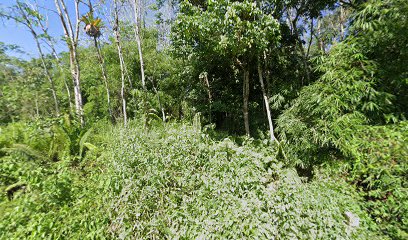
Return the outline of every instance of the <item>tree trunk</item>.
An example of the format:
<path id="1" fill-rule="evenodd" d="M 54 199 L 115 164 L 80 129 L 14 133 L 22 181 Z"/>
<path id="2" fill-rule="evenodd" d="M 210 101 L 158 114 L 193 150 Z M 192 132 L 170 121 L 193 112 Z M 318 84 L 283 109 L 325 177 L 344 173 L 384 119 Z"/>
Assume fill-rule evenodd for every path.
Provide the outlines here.
<path id="1" fill-rule="evenodd" d="M 141 40 L 140 34 L 141 36 L 141 32 L 140 25 L 141 27 L 140 11 L 141 3 L 140 5 L 140 0 L 134 0 L 134 5 L 135 25 L 135 36 L 137 43 L 139 56 L 140 62 L 141 74 L 141 78 L 143 90 L 146 90 L 145 81 L 144 64 L 142 51 Z"/>
<path id="2" fill-rule="evenodd" d="M 205 84 L 206 86 L 208 96 L 209 104 L 209 112 L 210 124 L 212 121 L 212 97 L 211 90 L 208 78 L 208 73 L 206 72 L 204 72 L 202 76 Z"/>
<path id="3" fill-rule="evenodd" d="M 84 124 L 83 113 L 83 109 L 82 96 L 80 86 L 80 74 L 76 65 L 76 54 L 70 52 L 70 57 L 71 73 L 73 81 L 74 92 L 74 96 L 76 113 L 80 119 L 81 124 Z"/>
<path id="4" fill-rule="evenodd" d="M 310 53 L 310 49 L 313 41 L 314 31 L 314 20 L 313 17 L 310 21 L 310 34 L 308 43 L 307 48 L 306 55 L 306 59 L 309 59 Z"/>
<path id="5" fill-rule="evenodd" d="M 61 73 L 63 76 L 63 78 L 64 86 L 67 92 L 69 105 L 69 111 L 72 115 L 73 110 L 71 92 L 67 82 L 65 78 L 65 76 L 61 61 L 58 55 L 53 42 L 48 38 L 45 39 L 47 44 L 50 48 L 53 55 L 56 60 Z M 48 32 L 46 28 L 43 23 L 41 18 L 37 17 L 38 21 L 39 24 L 43 32 L 48 35 Z"/>
<path id="6" fill-rule="evenodd" d="M 318 42 L 318 48 L 321 53 L 325 53 L 325 47 L 324 42 L 321 35 L 321 18 L 318 18 L 317 21 L 317 32 L 318 40 L 317 38 Z"/>
<path id="7" fill-rule="evenodd" d="M 340 17 L 339 21 L 340 29 L 340 41 L 343 41 L 345 36 L 345 34 L 344 25 L 346 20 L 344 19 L 346 18 L 345 15 L 345 10 L 343 4 L 340 4 Z"/>
<path id="8" fill-rule="evenodd" d="M 46 65 L 44 56 L 37 36 L 33 30 L 32 32 L 35 39 L 38 50 L 40 54 L 42 64 L 47 78 L 51 86 L 51 90 L 55 106 L 55 110 L 58 117 L 60 115 L 59 106 L 56 92 L 55 85 L 54 81 Z"/>
<path id="9" fill-rule="evenodd" d="M 54 101 L 55 108 L 56 114 L 58 117 L 60 115 L 59 108 L 59 106 L 56 91 L 54 81 L 46 65 L 45 59 L 39 39 L 37 33 L 34 28 L 32 21 L 30 21 L 30 15 L 36 15 L 34 14 L 30 13 L 22 7 L 20 3 L 17 3 L 17 8 L 19 11 L 21 15 L 22 19 L 15 18 L 15 21 L 16 20 L 24 24 L 30 31 L 35 41 L 38 52 L 39 52 L 42 65 L 46 77 L 50 84 L 52 96 Z"/>
<path id="10" fill-rule="evenodd" d="M 94 37 L 94 44 L 97 51 L 97 54 L 99 62 L 101 69 L 102 75 L 105 85 L 106 92 L 107 98 L 108 110 L 111 121 L 113 122 L 114 119 L 111 107 L 110 94 L 109 85 L 108 81 L 107 76 L 104 59 L 102 55 L 100 46 L 99 45 L 96 37 Z"/>
<path id="11" fill-rule="evenodd" d="M 290 25 L 293 33 L 295 37 L 297 45 L 302 57 L 302 61 L 306 76 L 307 83 L 308 82 L 310 82 L 310 73 L 308 61 L 304 47 L 301 39 L 299 35 L 299 31 L 297 26 L 298 16 L 292 17 L 292 15 L 290 9 L 287 9 L 287 13 L 289 20 Z M 302 77 L 302 85 L 304 84 L 303 79 Z"/>
<path id="12" fill-rule="evenodd" d="M 64 33 L 69 52 L 70 60 L 70 68 L 74 89 L 74 93 L 75 105 L 76 113 L 82 125 L 84 124 L 82 95 L 80 85 L 80 68 L 78 59 L 77 54 L 77 49 L 79 30 L 79 0 L 75 0 L 76 24 L 75 33 L 74 33 L 71 21 L 67 10 L 65 4 L 64 0 L 54 0 L 57 11 Z M 64 12 L 63 14 L 62 9 Z"/>
<path id="13" fill-rule="evenodd" d="M 122 108 L 124 124 L 126 127 L 127 125 L 127 110 L 126 106 L 125 89 L 125 65 L 123 56 L 122 49 L 120 42 L 119 23 L 117 0 L 114 0 L 114 24 L 113 31 L 114 29 L 115 41 L 117 46 L 119 61 L 120 59 L 121 79 L 121 88 Z"/>
<path id="14" fill-rule="evenodd" d="M 264 84 L 262 71 L 260 61 L 258 61 L 258 71 L 259 79 L 261 87 L 263 97 L 266 110 L 267 114 L 267 117 L 269 125 L 270 135 L 271 141 L 273 141 L 276 139 L 274 135 L 274 129 L 270 110 L 269 101 L 265 88 Z"/>
<path id="15" fill-rule="evenodd" d="M 249 118 L 249 112 L 248 108 L 249 102 L 249 71 L 246 66 L 244 69 L 243 94 L 243 113 L 245 129 L 246 134 L 249 138 L 250 135 Z"/>

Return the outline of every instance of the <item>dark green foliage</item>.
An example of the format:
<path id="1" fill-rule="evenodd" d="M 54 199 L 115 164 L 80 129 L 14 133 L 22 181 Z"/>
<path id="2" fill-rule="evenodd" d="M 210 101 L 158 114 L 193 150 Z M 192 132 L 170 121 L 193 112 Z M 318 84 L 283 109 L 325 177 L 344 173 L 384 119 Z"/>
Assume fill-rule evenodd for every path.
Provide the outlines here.
<path id="1" fill-rule="evenodd" d="M 408 23 L 406 19 L 408 15 L 408 2 L 403 0 L 386 0 L 384 1 L 372 0 L 362 5 L 362 9 L 355 14 L 352 30 L 356 35 L 357 40 L 362 43 L 364 54 L 378 64 L 378 71 L 375 75 L 380 79 L 376 83 L 376 87 L 380 90 L 392 94 L 394 98 L 386 120 L 389 122 L 394 122 L 399 119 L 404 119 L 408 113 L 406 105 L 408 101 L 408 66 L 407 62 L 408 56 Z"/>
<path id="2" fill-rule="evenodd" d="M 298 97 L 293 103 L 278 119 L 278 127 L 281 133 L 281 138 L 285 140 L 289 147 L 288 151 L 293 154 L 290 159 L 294 160 L 299 159 L 304 166 L 324 161 L 321 154 L 321 149 L 329 150 L 338 147 L 344 141 L 343 130 L 349 128 L 369 122 L 369 117 L 379 117 L 391 105 L 390 94 L 379 92 L 374 88 L 376 80 L 373 76 L 377 69 L 374 62 L 367 60 L 359 50 L 358 44 L 351 42 L 338 44 L 332 50 L 330 56 L 322 59 L 318 69 L 324 73 L 320 79 L 315 83 L 302 89 Z"/>
<path id="3" fill-rule="evenodd" d="M 407 167 L 406 163 L 407 149 L 406 122 L 402 121 L 406 118 L 406 72 L 406 47 L 398 46 L 407 42 L 407 23 L 399 22 L 401 17 L 406 18 L 408 11 L 406 1 L 373 1 L 362 4 L 355 14 L 348 38 L 332 48 L 328 56 L 316 59 L 317 71 L 322 73 L 321 77 L 314 83 L 302 89 L 292 104 L 277 120 L 281 138 L 286 144 L 285 150 L 288 155 L 289 165 L 294 164 L 306 170 L 318 164 L 349 159 L 349 168 L 344 173 L 349 181 L 357 186 L 360 193 L 364 198 L 364 205 L 383 232 L 394 239 L 405 239 L 407 235 L 406 223 L 407 207 Z"/>
<path id="4" fill-rule="evenodd" d="M 349 172 L 346 176 L 347 181 L 353 183 L 364 198 L 364 205 L 372 217 L 379 225 L 384 233 L 395 239 L 406 239 L 408 236 L 408 177 L 408 163 L 407 159 L 408 153 L 408 122 L 403 122 L 397 125 L 372 127 L 362 126 L 354 131 L 348 130 L 347 145 L 342 146 L 342 150 L 351 158 L 346 168 Z"/>

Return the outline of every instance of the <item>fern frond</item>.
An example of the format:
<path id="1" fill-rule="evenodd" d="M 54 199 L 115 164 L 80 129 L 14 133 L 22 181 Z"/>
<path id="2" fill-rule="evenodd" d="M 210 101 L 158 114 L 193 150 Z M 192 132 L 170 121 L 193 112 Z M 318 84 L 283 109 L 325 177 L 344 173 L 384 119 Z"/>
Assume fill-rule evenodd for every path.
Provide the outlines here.
<path id="1" fill-rule="evenodd" d="M 2 150 L 0 151 L 9 152 L 19 152 L 27 155 L 36 159 L 43 160 L 47 160 L 47 157 L 42 153 L 34 149 L 27 145 L 23 144 L 14 144 L 10 147 L 0 149 Z"/>

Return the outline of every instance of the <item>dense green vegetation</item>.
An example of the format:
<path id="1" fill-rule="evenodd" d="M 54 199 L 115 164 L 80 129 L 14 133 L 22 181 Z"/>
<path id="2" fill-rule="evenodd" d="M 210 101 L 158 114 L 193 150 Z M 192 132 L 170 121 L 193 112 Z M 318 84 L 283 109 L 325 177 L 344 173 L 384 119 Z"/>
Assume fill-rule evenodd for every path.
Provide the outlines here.
<path id="1" fill-rule="evenodd" d="M 3 136 L 21 144 L 13 144 L 3 150 L 9 154 L 2 158 L 2 178 L 9 183 L 17 182 L 26 188 L 16 191 L 11 202 L 3 196 L 1 208 L 1 230 L 3 238 L 40 238 L 46 236 L 53 238 L 107 237 L 152 238 L 195 238 L 204 236 L 213 238 L 274 237 L 285 238 L 289 237 L 346 238 L 356 237 L 365 238 L 372 235 L 380 234 L 373 229 L 373 222 L 364 211 L 357 192 L 344 181 L 335 181 L 324 175 L 317 176 L 315 181 L 305 182 L 298 177 L 295 170 L 286 168 L 276 158 L 276 149 L 269 147 L 262 142 L 247 139 L 239 146 L 228 138 L 218 141 L 213 140 L 208 133 L 203 132 L 198 121 L 194 125 L 156 122 L 152 129 L 147 129 L 138 121 L 132 121 L 127 128 L 119 127 L 112 128 L 105 124 L 98 123 L 95 128 L 106 128 L 103 132 L 93 131 L 79 140 L 84 147 L 83 154 L 57 161 L 45 161 L 50 153 L 33 144 L 53 142 L 65 147 L 70 140 L 64 130 L 54 125 L 51 131 L 41 131 L 48 128 L 43 125 L 35 134 L 38 138 L 32 139 L 33 132 L 21 130 L 38 129 L 39 125 L 10 125 Z M 361 217 L 361 226 L 357 229 L 350 228 L 343 214 L 348 210 Z"/>
<path id="2" fill-rule="evenodd" d="M 39 57 L 25 60 L 12 56 L 20 47 L 0 43 L 0 239 L 197 239 L 408 239 L 408 107 L 408 2 L 403 0 L 235 1 L 124 1 L 120 0 L 100 1 L 56 0 L 53 13 L 62 24 L 63 38 L 48 35 L 46 11 L 38 1 L 17 1 L 14 5 L 0 8 L 0 17 L 6 22 L 14 21 L 29 30 L 37 44 Z M 68 51 L 57 53 L 55 44 L 65 44 Z M 80 21 L 70 15 L 76 11 L 85 12 Z"/>

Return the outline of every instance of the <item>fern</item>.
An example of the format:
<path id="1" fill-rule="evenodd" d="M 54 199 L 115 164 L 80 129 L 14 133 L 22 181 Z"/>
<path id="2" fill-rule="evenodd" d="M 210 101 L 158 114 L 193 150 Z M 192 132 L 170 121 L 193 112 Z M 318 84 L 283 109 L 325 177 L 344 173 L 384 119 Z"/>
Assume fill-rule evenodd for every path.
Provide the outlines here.
<path id="1" fill-rule="evenodd" d="M 2 148 L 1 151 L 9 152 L 10 153 L 15 152 L 22 153 L 35 159 L 46 161 L 48 158 L 42 153 L 38 151 L 27 145 L 23 144 L 14 144 L 10 147 Z"/>
<path id="2" fill-rule="evenodd" d="M 80 139 L 79 144 L 79 156 L 82 156 L 83 154 L 84 147 L 87 140 L 91 133 L 92 133 L 93 129 L 94 128 L 89 128 L 91 129 L 88 129 Z"/>

